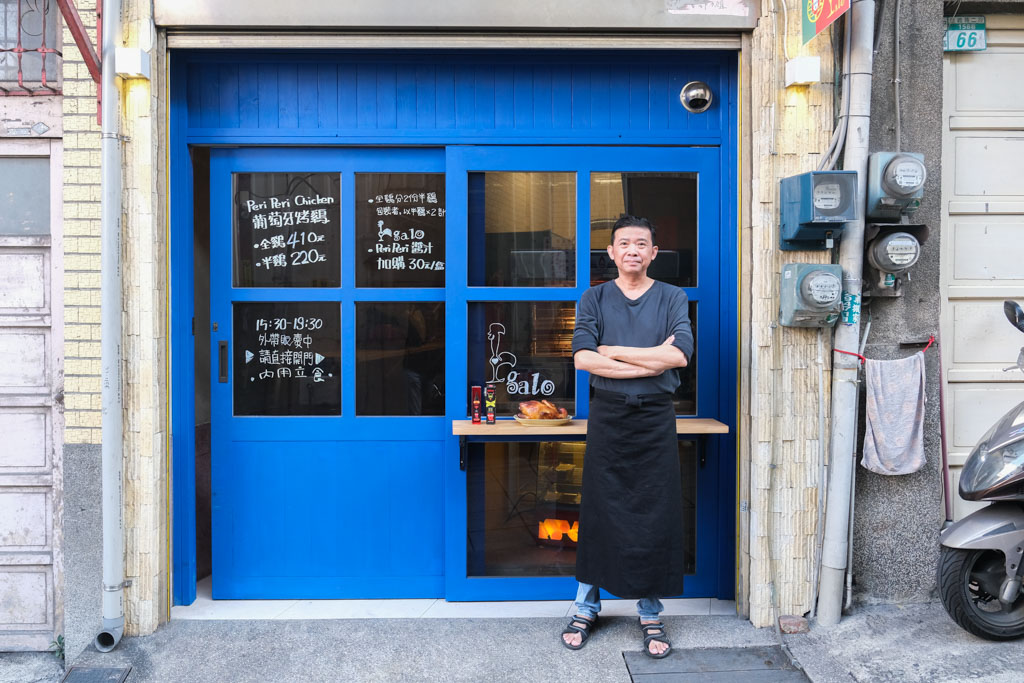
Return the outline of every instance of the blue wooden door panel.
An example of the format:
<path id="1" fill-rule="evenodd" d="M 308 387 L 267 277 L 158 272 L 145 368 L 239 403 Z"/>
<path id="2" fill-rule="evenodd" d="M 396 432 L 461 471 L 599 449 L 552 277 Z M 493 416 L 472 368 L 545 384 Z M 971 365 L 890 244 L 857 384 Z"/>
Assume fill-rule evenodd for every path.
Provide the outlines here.
<path id="1" fill-rule="evenodd" d="M 435 586 L 444 570 L 440 552 L 443 506 L 440 496 L 430 495 L 443 487 L 438 464 L 443 442 L 419 442 L 412 449 L 407 442 L 323 441 L 235 441 L 228 454 L 217 454 L 213 476 L 219 481 L 232 479 L 232 486 L 219 488 L 216 502 L 223 518 L 218 521 L 218 531 L 231 534 L 229 543 L 215 538 L 215 598 L 255 597 L 237 589 L 239 580 L 251 591 L 264 578 L 275 588 L 258 593 L 264 597 L 328 597 L 311 593 L 303 583 L 318 577 L 322 586 L 333 580 L 339 592 L 334 597 L 353 597 L 379 578 L 424 580 L 432 576 Z M 225 572 L 232 580 L 221 580 Z"/>
<path id="2" fill-rule="evenodd" d="M 342 317 L 342 416 L 237 417 L 232 408 L 233 367 L 228 368 L 228 383 L 212 377 L 213 591 L 214 598 L 439 597 L 443 590 L 443 522 L 444 494 L 442 468 L 446 423 L 443 417 L 361 417 L 355 415 L 355 306 L 358 301 L 444 301 L 444 289 L 391 289 L 357 290 L 354 286 L 354 174 L 358 172 L 443 172 L 442 150 L 304 149 L 224 149 L 211 151 L 211 320 L 219 325 L 211 335 L 211 358 L 216 359 L 218 342 L 234 343 L 232 305 L 248 302 L 324 301 L 337 303 Z M 342 179 L 341 242 L 343 278 L 341 288 L 237 288 L 232 286 L 232 173 L 272 171 L 339 173 Z M 313 116 L 313 108 L 298 108 L 296 116 Z"/>
<path id="3" fill-rule="evenodd" d="M 425 68 L 422 55 L 349 53 L 306 55 L 205 55 L 188 64 L 187 123 L 193 134 L 217 134 L 360 137 L 388 132 L 417 137 L 435 136 L 442 130 L 456 131 L 464 138 L 522 137 L 527 136 L 580 138 L 597 134 L 616 140 L 625 133 L 633 143 L 662 140 L 670 133 L 677 145 L 689 135 L 699 139 L 720 141 L 729 126 L 729 111 L 716 100 L 706 114 L 691 117 L 678 105 L 678 90 L 689 80 L 705 80 L 718 92 L 727 93 L 730 68 L 723 53 L 690 54 L 686 59 L 665 60 L 663 54 L 594 52 L 585 55 L 519 52 L 515 56 L 490 53 L 434 53 Z"/>
<path id="4" fill-rule="evenodd" d="M 474 301 L 578 301 L 590 282 L 590 172 L 692 172 L 698 174 L 698 285 L 685 289 L 691 301 L 698 303 L 697 347 L 699 352 L 697 417 L 727 418 L 720 414 L 719 396 L 720 344 L 719 334 L 721 258 L 719 235 L 721 216 L 721 186 L 720 151 L 716 148 L 560 147 L 452 146 L 447 148 L 448 245 L 447 348 L 460 350 L 452 358 L 466 356 L 467 308 Z M 576 287 L 469 287 L 468 282 L 468 250 L 463 236 L 469 220 L 467 212 L 468 174 L 475 171 L 568 171 L 576 173 L 577 277 Z M 451 600 L 533 599 L 568 599 L 574 595 L 575 583 L 571 577 L 479 577 L 467 575 L 467 473 L 459 468 L 460 448 L 458 438 L 448 436 L 444 470 L 446 485 L 446 599 Z M 716 496 L 708 493 L 718 491 L 718 467 L 708 465 L 697 469 L 697 574 L 687 577 L 685 597 L 717 595 L 719 566 L 718 544 L 725 541 L 718 523 Z M 465 419 L 466 405 L 464 392 L 452 391 L 446 400 L 446 414 L 453 419 Z M 586 417 L 589 412 L 585 372 L 577 374 L 575 416 Z M 469 383 L 465 362 L 449 363 L 448 376 L 451 387 L 465 387 Z M 710 438 L 705 456 L 712 463 L 717 463 L 718 444 Z M 630 116 L 625 107 L 620 116 Z"/>

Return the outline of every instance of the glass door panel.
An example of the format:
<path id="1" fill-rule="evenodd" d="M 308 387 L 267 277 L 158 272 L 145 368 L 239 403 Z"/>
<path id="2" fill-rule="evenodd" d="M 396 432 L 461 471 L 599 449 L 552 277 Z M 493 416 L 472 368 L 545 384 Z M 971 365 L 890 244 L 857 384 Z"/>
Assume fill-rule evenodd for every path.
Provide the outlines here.
<path id="1" fill-rule="evenodd" d="M 468 176 L 468 226 L 466 238 L 469 244 L 469 286 L 534 287 L 573 287 L 576 283 L 576 174 L 563 172 L 470 172 Z"/>
<path id="2" fill-rule="evenodd" d="M 592 286 L 618 277 L 615 264 L 609 259 L 606 250 L 614 223 L 623 214 L 647 218 L 657 229 L 656 241 L 659 251 L 648 272 L 649 277 L 681 287 L 694 287 L 697 283 L 697 205 L 698 173 L 645 173 L 595 172 L 590 174 L 591 196 L 590 240 L 592 257 L 590 282 Z"/>
<path id="3" fill-rule="evenodd" d="M 469 302 L 467 319 L 468 359 L 467 373 L 471 387 L 494 383 L 496 398 L 496 415 L 506 418 L 517 414 L 519 402 L 546 400 L 566 409 L 570 416 L 575 414 L 576 396 L 576 375 L 571 355 L 571 345 L 575 319 L 575 301 L 491 301 L 493 302 Z M 471 404 L 467 402 L 465 415 L 471 414 Z"/>
<path id="4" fill-rule="evenodd" d="M 443 415 L 445 355 L 445 306 L 443 302 L 356 302 L 356 415 Z"/>
<path id="5" fill-rule="evenodd" d="M 470 447 L 467 471 L 467 544 L 466 569 L 468 577 L 573 577 L 574 573 L 585 451 L 585 442 L 555 441 L 473 443 Z M 694 440 L 679 440 L 679 457 L 683 497 L 684 561 L 686 574 L 696 572 L 698 448 Z"/>
<path id="6" fill-rule="evenodd" d="M 407 173 L 355 173 L 356 209 L 356 286 L 361 287 L 401 287 L 416 288 L 445 287 L 445 174 Z"/>
<path id="7" fill-rule="evenodd" d="M 340 287 L 341 267 L 340 173 L 311 173 L 261 172 L 232 174 L 234 209 L 232 217 L 233 233 L 233 286 L 238 287 Z"/>

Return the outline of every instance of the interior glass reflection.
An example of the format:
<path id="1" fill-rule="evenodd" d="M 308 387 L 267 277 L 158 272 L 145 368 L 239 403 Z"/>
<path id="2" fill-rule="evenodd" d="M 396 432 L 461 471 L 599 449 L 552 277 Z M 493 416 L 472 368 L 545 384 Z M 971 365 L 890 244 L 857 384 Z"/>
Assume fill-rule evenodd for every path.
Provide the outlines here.
<path id="1" fill-rule="evenodd" d="M 596 172 L 591 174 L 591 286 L 617 277 L 617 269 L 607 255 L 606 248 L 610 241 L 612 227 L 621 215 L 627 214 L 648 218 L 656 228 L 659 251 L 648 272 L 652 278 L 683 287 L 695 287 L 697 282 L 697 173 L 644 173 Z"/>
<path id="2" fill-rule="evenodd" d="M 468 174 L 468 282 L 470 286 L 576 286 L 576 178 L 574 173 L 560 172 L 476 172 Z"/>
<path id="3" fill-rule="evenodd" d="M 471 576 L 574 576 L 585 447 L 583 442 L 542 442 L 471 443 L 467 470 L 467 573 Z M 696 441 L 679 441 L 680 474 L 683 490 L 684 567 L 688 575 L 696 572 L 696 486 L 697 448 Z"/>
<path id="4" fill-rule="evenodd" d="M 356 308 L 356 415 L 444 415 L 445 359 L 445 307 L 443 302 L 358 302 Z"/>

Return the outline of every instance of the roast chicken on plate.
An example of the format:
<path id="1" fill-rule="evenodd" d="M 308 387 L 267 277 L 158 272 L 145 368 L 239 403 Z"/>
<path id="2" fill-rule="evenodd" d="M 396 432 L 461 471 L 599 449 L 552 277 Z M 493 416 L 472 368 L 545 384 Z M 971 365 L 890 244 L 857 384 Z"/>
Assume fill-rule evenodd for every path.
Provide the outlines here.
<path id="1" fill-rule="evenodd" d="M 519 403 L 520 417 L 528 419 L 568 419 L 568 413 L 566 409 L 558 407 L 549 401 L 545 400 L 538 401 L 533 400 Z"/>

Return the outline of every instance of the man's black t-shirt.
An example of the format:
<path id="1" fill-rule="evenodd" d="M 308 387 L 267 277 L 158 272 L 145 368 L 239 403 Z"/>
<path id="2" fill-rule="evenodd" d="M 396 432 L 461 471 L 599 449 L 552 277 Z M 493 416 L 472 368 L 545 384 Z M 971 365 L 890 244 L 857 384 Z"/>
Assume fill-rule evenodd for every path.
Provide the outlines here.
<path id="1" fill-rule="evenodd" d="M 635 300 L 628 299 L 614 281 L 609 281 L 586 290 L 579 303 L 572 346 L 573 354 L 581 350 L 596 350 L 599 345 L 650 347 L 661 345 L 670 335 L 676 336 L 673 345 L 680 349 L 689 360 L 695 348 L 688 313 L 688 299 L 683 289 L 656 280 L 645 293 Z M 673 393 L 679 384 L 678 373 L 672 370 L 653 377 L 622 379 L 605 378 L 591 373 L 591 385 L 597 388 L 627 394 Z"/>

